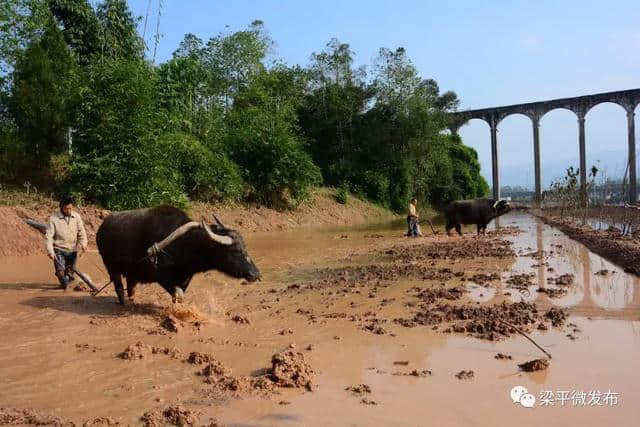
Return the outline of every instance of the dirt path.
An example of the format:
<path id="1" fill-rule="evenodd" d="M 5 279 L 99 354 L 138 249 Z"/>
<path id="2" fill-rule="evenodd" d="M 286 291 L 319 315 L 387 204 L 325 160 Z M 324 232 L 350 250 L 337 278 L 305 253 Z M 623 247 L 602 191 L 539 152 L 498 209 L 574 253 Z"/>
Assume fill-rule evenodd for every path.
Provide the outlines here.
<path id="1" fill-rule="evenodd" d="M 504 229 L 477 240 L 470 231 L 463 239 L 439 235 L 418 239 L 403 238 L 401 228 L 327 230 L 281 233 L 254 233 L 245 238 L 253 257 L 263 270 L 264 282 L 247 285 L 215 273 L 196 276 L 183 305 L 171 306 L 169 297 L 156 285 L 143 286 L 135 304 L 120 308 L 111 289 L 95 299 L 84 292 L 55 292 L 48 262 L 41 256 L 0 259 L 0 379 L 0 407 L 0 421 L 10 423 L 57 419 L 81 425 L 159 425 L 166 423 L 189 425 L 350 425 L 589 426 L 612 425 L 632 426 L 640 416 L 637 361 L 639 353 L 640 281 L 529 215 L 513 214 L 500 219 Z M 543 391 L 617 392 L 617 403 L 587 406 L 556 402 L 553 407 L 539 406 Z M 553 357 L 548 368 L 526 373 L 517 365 L 543 358 L 544 354 L 502 321 L 524 330 Z M 533 409 L 512 402 L 510 391 L 516 386 L 524 386 L 537 400 Z M 100 283 L 99 260 L 92 254 L 80 264 Z M 545 368 L 542 361 L 530 365 Z"/>

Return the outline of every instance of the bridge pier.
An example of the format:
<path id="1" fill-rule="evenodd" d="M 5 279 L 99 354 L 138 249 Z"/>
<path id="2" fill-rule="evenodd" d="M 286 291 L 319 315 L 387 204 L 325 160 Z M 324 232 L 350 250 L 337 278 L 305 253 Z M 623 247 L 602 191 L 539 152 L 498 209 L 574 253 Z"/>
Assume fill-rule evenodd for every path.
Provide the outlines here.
<path id="1" fill-rule="evenodd" d="M 491 143 L 492 165 L 492 176 L 493 198 L 495 201 L 500 199 L 499 168 L 498 155 L 497 126 L 497 120 L 494 118 L 492 118 L 490 123 L 491 133 Z"/>
<path id="2" fill-rule="evenodd" d="M 635 114 L 633 109 L 627 109 L 628 131 L 628 150 L 629 172 L 629 186 L 628 203 L 636 203 L 638 194 L 637 194 L 636 155 L 635 132 L 635 123 L 634 118 Z"/>
<path id="3" fill-rule="evenodd" d="M 585 132 L 585 119 L 586 113 L 582 111 L 577 112 L 578 117 L 579 129 L 579 157 L 580 189 L 582 193 L 586 195 L 586 155 Z"/>
<path id="4" fill-rule="evenodd" d="M 539 131 L 539 117 L 532 117 L 533 134 L 534 156 L 534 164 L 535 186 L 535 196 L 534 200 L 535 206 L 539 207 L 541 203 L 542 199 L 541 192 L 541 173 L 540 154 Z"/>

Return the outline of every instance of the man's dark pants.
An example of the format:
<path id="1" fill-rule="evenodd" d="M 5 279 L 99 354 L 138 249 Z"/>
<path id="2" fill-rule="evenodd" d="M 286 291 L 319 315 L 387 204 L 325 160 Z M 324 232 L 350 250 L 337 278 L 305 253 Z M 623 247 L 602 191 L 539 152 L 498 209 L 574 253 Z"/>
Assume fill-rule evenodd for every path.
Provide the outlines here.
<path id="1" fill-rule="evenodd" d="M 407 218 L 408 229 L 407 236 L 413 236 L 411 237 L 417 236 L 419 235 L 417 217 L 410 215 Z"/>
<path id="2" fill-rule="evenodd" d="M 61 287 L 66 288 L 73 279 L 73 274 L 77 258 L 77 251 L 68 252 L 59 249 L 55 249 L 55 259 L 54 261 L 55 273 L 61 285 Z"/>

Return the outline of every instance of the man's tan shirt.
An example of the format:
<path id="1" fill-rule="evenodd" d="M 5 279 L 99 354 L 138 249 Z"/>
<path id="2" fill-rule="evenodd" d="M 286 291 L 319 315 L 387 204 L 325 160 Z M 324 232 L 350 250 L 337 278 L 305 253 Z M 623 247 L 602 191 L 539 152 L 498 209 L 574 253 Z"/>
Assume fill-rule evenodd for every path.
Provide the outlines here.
<path id="1" fill-rule="evenodd" d="M 412 203 L 410 203 L 409 206 L 409 216 L 412 216 L 417 217 L 416 206 Z"/>
<path id="2" fill-rule="evenodd" d="M 45 242 L 47 253 L 54 256 L 54 247 L 68 252 L 76 251 L 79 247 L 86 248 L 88 240 L 83 222 L 79 214 L 72 212 L 70 216 L 66 217 L 60 212 L 54 214 L 49 218 L 49 222 L 45 238 Z"/>

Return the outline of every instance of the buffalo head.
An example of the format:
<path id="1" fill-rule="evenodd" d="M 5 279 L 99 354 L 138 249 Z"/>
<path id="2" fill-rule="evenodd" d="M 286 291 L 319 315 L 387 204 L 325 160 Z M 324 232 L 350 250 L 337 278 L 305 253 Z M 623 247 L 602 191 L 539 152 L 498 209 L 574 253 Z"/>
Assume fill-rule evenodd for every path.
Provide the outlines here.
<path id="1" fill-rule="evenodd" d="M 507 200 L 499 200 L 494 204 L 493 208 L 494 208 L 496 212 L 496 215 L 499 216 L 503 215 L 507 213 L 512 209 Z"/>
<path id="2" fill-rule="evenodd" d="M 212 259 L 210 260 L 212 267 L 230 276 L 238 278 L 243 278 L 251 282 L 261 279 L 260 271 L 251 258 L 248 253 L 242 236 L 236 231 L 228 228 L 222 224 L 218 218 L 214 216 L 216 223 L 205 227 L 207 234 L 218 237 L 217 241 L 215 237 L 212 237 Z M 220 235 L 225 241 L 219 244 Z"/>

